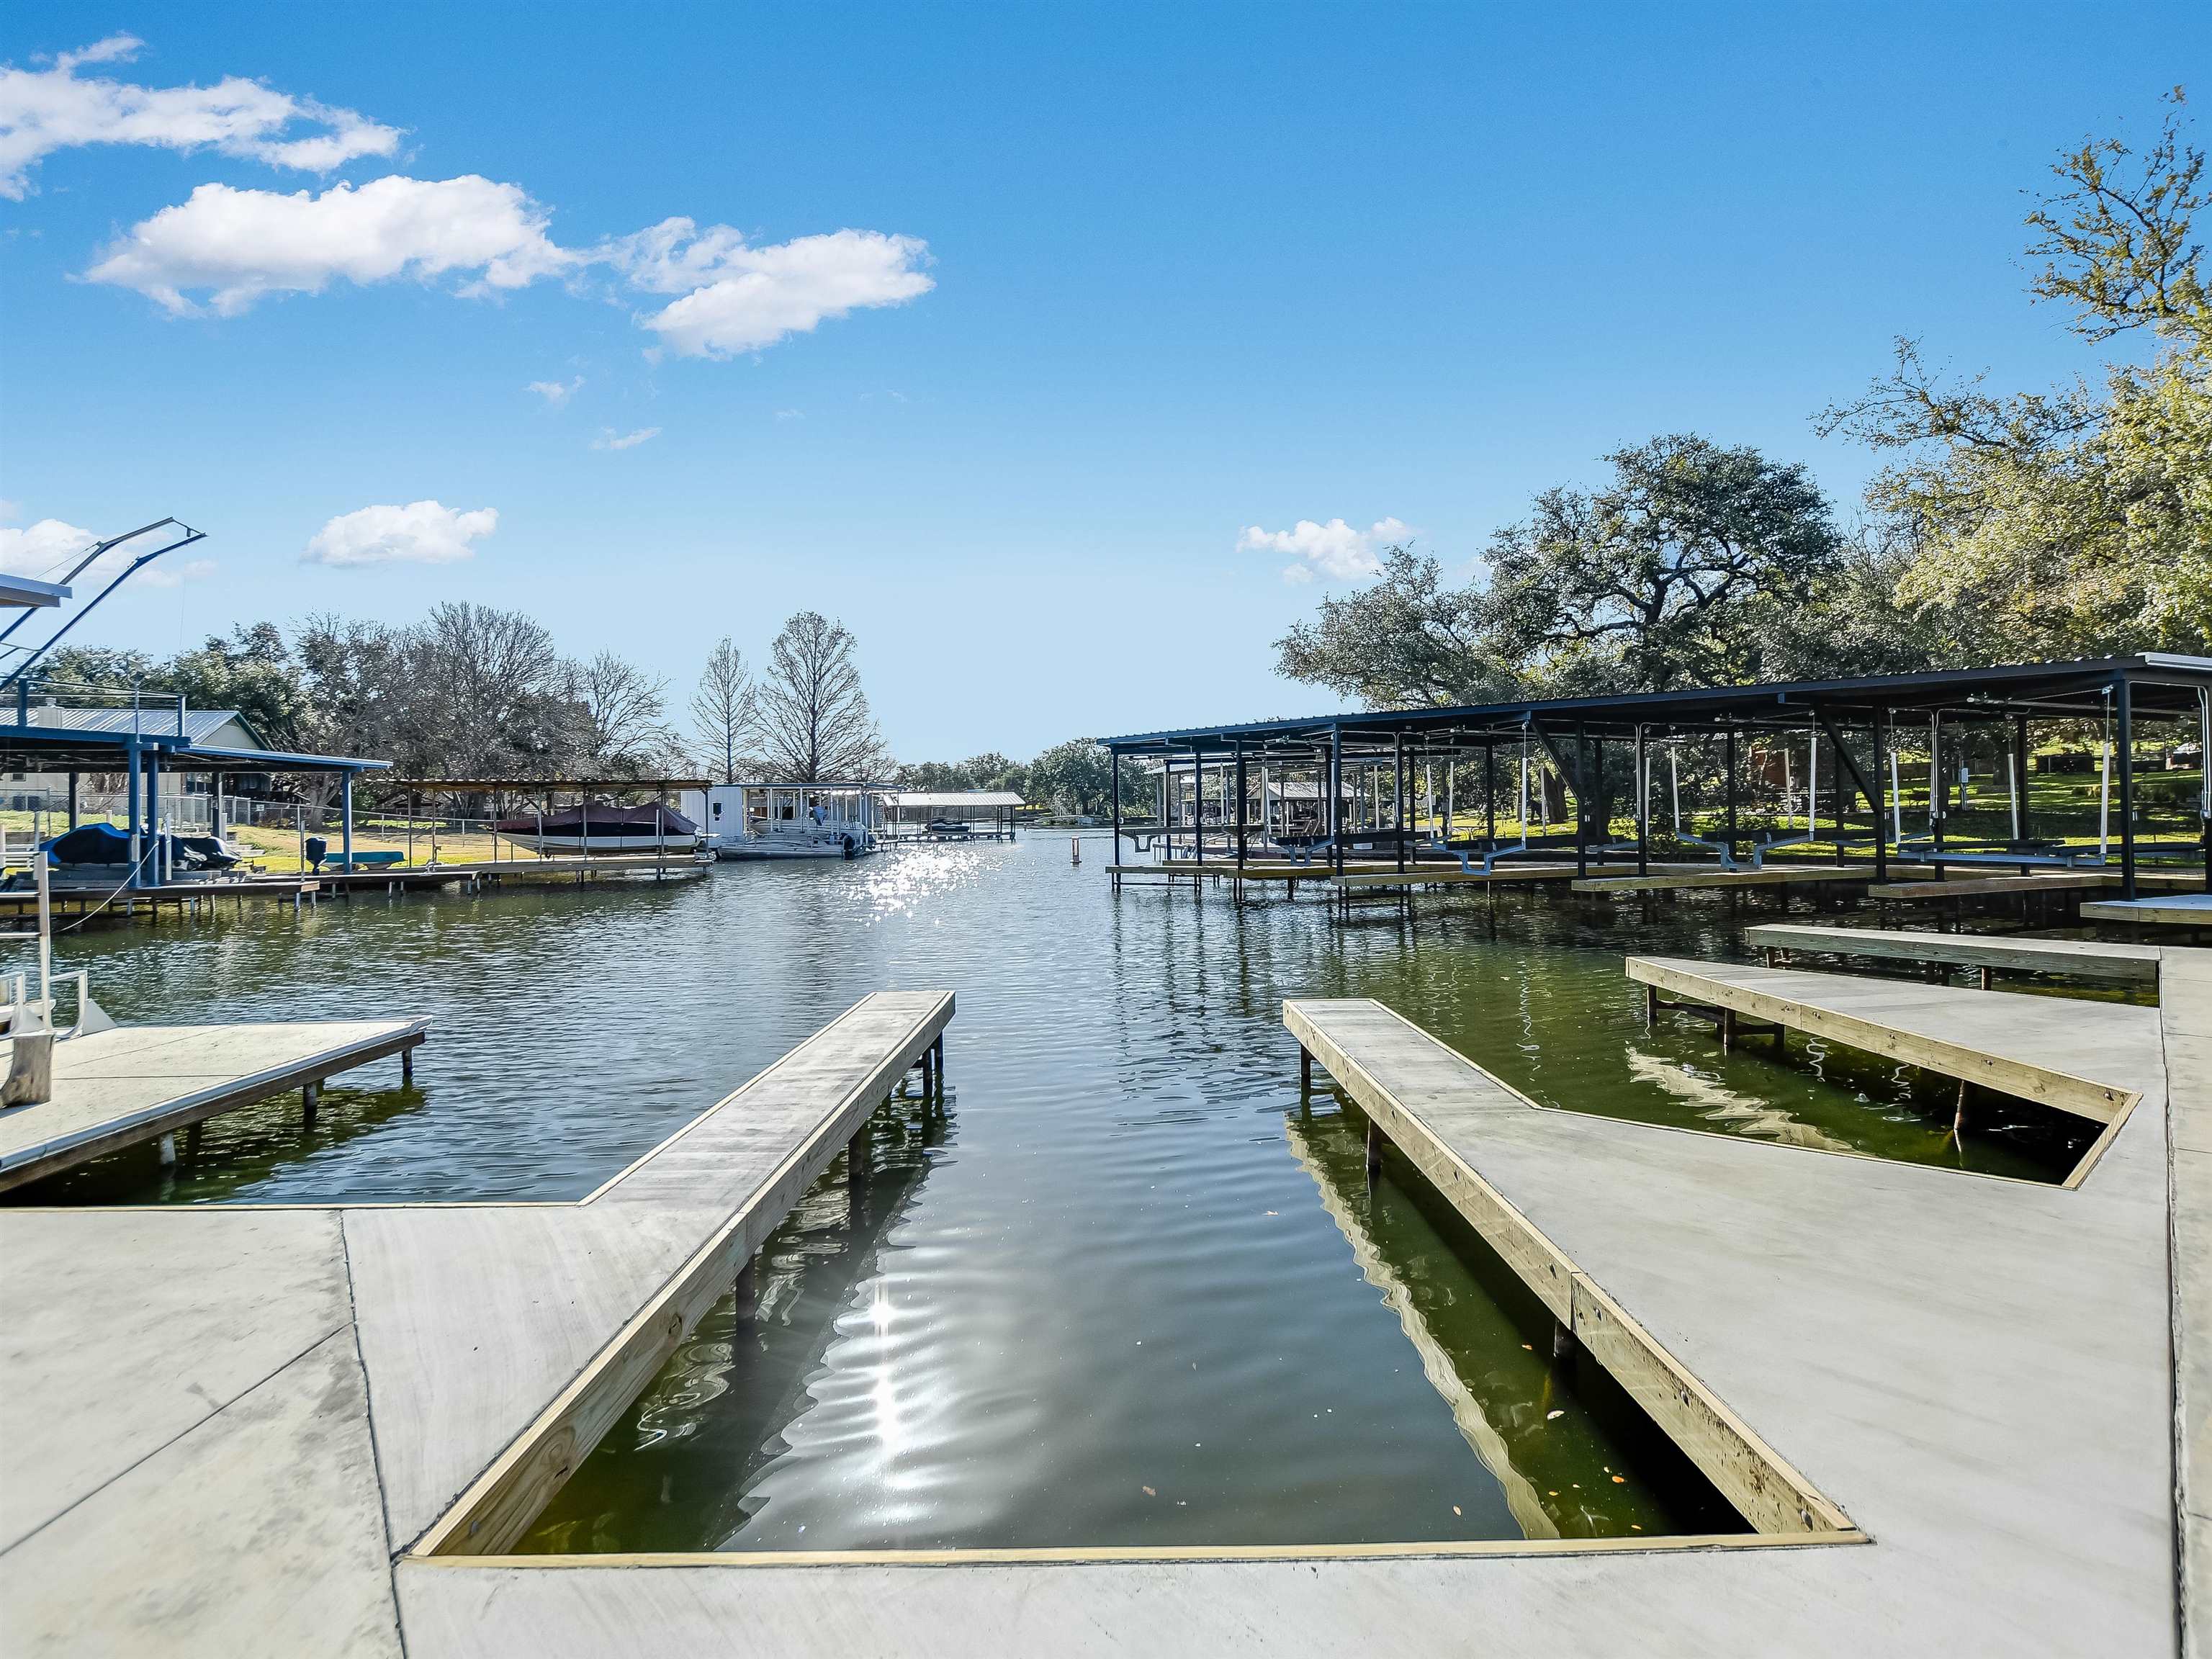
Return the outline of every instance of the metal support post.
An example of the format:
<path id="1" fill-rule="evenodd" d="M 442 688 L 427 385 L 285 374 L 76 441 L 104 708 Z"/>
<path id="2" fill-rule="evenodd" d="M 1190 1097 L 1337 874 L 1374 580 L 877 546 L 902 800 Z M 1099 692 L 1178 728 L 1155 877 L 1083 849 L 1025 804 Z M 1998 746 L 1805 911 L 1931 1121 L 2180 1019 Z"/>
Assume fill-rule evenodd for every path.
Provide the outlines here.
<path id="1" fill-rule="evenodd" d="M 1328 805 L 1327 819 L 1330 841 L 1333 872 L 1340 895 L 1344 866 L 1341 816 L 1342 740 L 1341 725 L 1332 724 L 1328 780 Z"/>
<path id="2" fill-rule="evenodd" d="M 2115 763 L 2119 771 L 2119 781 L 2122 898 L 2129 901 L 2137 897 L 2134 785 L 2133 781 L 2130 683 L 2124 672 L 2117 679 L 2115 696 Z"/>
<path id="3" fill-rule="evenodd" d="M 1637 791 L 1636 813 L 1638 875 L 1641 877 L 1648 875 L 1648 787 L 1647 768 L 1648 759 L 1646 728 L 1639 722 L 1635 728 L 1635 785 Z"/>
<path id="4" fill-rule="evenodd" d="M 1576 819 L 1576 861 L 1577 877 L 1586 877 L 1589 872 L 1587 836 L 1589 811 L 1587 782 L 1589 769 L 1586 728 L 1578 721 L 1576 730 L 1575 766 Z"/>
<path id="5" fill-rule="evenodd" d="M 1872 713 L 1872 740 L 1874 751 L 1871 763 L 1875 787 L 1870 803 L 1873 811 L 1873 830 L 1875 854 L 1875 879 L 1877 884 L 1887 883 L 1889 822 L 1887 710 L 1878 706 Z"/>
<path id="6" fill-rule="evenodd" d="M 1402 732 L 1394 732 L 1393 769 L 1393 825 L 1396 870 L 1401 874 L 1407 870 L 1407 816 L 1405 807 L 1407 765 Z"/>
<path id="7" fill-rule="evenodd" d="M 1111 862 L 1117 870 L 1122 862 L 1122 821 L 1121 775 L 1121 754 L 1115 750 L 1110 756 L 1110 775 L 1112 798 L 1113 857 Z M 1113 878 L 1118 886 L 1119 875 Z"/>
<path id="8" fill-rule="evenodd" d="M 1738 769 L 1738 746 L 1736 729 L 1731 725 L 1725 734 L 1725 830 L 1727 854 L 1723 862 L 1727 867 L 1735 868 L 1738 836 L 1737 775 Z"/>
<path id="9" fill-rule="evenodd" d="M 1248 807 L 1247 804 L 1248 768 L 1242 738 L 1235 740 L 1234 785 L 1237 802 L 1235 819 L 1236 862 L 1241 895 L 1241 882 L 1247 860 L 1246 840 L 1248 830 Z"/>

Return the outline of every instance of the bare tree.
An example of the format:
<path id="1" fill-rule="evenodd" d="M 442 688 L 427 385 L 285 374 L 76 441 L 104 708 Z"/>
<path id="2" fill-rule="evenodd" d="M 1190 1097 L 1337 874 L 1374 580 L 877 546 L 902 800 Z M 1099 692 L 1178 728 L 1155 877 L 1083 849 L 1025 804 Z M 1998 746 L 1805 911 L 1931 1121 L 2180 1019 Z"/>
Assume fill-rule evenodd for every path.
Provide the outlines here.
<path id="1" fill-rule="evenodd" d="M 725 784 L 739 782 L 739 761 L 757 725 L 757 693 L 744 658 L 726 635 L 714 647 L 690 706 L 698 736 L 708 763 Z"/>
<path id="2" fill-rule="evenodd" d="M 422 624 L 409 631 L 411 712 L 422 748 L 445 750 L 431 763 L 465 775 L 544 773 L 564 764 L 582 742 L 581 714 L 569 692 L 568 677 L 549 630 L 525 615 L 466 603 L 437 605 Z"/>
<path id="3" fill-rule="evenodd" d="M 852 659 L 856 641 L 842 625 L 810 611 L 791 617 L 772 646 L 768 673 L 758 692 L 760 732 L 768 765 L 780 781 L 804 783 L 837 781 L 866 781 L 890 764 Z"/>
<path id="4" fill-rule="evenodd" d="M 610 651 L 572 668 L 572 693 L 581 708 L 583 720 L 583 756 L 599 773 L 637 775 L 647 770 L 664 767 L 677 739 L 665 723 L 665 681 L 653 678 Z"/>

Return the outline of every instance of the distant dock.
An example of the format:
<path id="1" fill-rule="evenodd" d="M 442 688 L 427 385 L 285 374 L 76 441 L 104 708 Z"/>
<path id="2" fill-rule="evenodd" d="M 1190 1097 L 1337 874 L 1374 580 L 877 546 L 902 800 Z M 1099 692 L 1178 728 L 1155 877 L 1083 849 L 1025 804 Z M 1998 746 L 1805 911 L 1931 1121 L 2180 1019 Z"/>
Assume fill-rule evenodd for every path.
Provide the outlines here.
<path id="1" fill-rule="evenodd" d="M 300 876 L 248 876 L 234 879 L 188 880 L 139 888 L 54 887 L 50 899 L 54 917 L 62 921 L 100 916 L 124 920 L 143 915 L 158 923 L 164 910 L 175 916 L 191 916 L 272 902 L 299 908 L 326 899 L 449 890 L 473 891 L 526 884 L 582 885 L 617 878 L 689 878 L 702 874 L 707 867 L 687 857 L 668 858 L 648 854 L 513 859 L 477 863 L 320 871 Z M 35 893 L 0 891 L 0 918 L 24 915 L 36 909 Z"/>

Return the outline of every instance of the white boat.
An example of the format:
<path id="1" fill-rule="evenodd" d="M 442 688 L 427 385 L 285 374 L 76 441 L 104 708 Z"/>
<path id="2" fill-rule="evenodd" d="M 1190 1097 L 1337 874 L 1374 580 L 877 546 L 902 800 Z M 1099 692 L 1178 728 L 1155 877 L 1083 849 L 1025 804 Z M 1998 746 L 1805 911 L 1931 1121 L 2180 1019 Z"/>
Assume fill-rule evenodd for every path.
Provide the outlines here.
<path id="1" fill-rule="evenodd" d="M 856 782 L 813 784 L 734 784 L 686 792 L 684 805 L 697 806 L 708 847 L 719 860 L 858 859 L 878 851 L 878 829 L 882 822 L 881 790 Z"/>

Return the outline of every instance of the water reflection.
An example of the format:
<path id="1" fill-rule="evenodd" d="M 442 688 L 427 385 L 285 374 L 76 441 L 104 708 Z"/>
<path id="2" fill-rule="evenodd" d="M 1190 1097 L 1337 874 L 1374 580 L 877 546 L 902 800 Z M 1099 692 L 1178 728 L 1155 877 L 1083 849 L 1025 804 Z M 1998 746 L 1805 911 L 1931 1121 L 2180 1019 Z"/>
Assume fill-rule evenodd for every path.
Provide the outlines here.
<path id="1" fill-rule="evenodd" d="M 886 1241 L 908 1212 L 934 1161 L 948 1154 L 955 1137 L 946 1110 L 896 1102 L 872 1118 L 861 1177 L 842 1154 L 763 1244 L 756 1261 L 751 1308 L 727 1296 L 705 1316 L 684 1345 L 555 1500 L 521 1547 L 527 1551 L 684 1550 L 729 1547 L 806 1547 L 802 1520 L 783 1538 L 771 1513 L 779 1467 L 793 1455 L 784 1430 L 811 1413 L 843 1413 L 842 1432 L 858 1440 L 873 1462 L 893 1461 L 908 1448 L 921 1374 L 902 1375 L 894 1294 L 884 1274 Z M 862 1511 L 884 1505 L 860 1499 Z"/>
<path id="2" fill-rule="evenodd" d="M 1325 1210 L 1344 1235 L 1364 1275 L 1381 1291 L 1462 1437 L 1493 1477 L 1505 1516 L 1495 1535 L 1583 1538 L 1743 1529 L 1743 1523 L 1703 1479 L 1678 1458 L 1639 1454 L 1632 1441 L 1656 1437 L 1618 1432 L 1633 1411 L 1583 1355 L 1559 1364 L 1551 1357 L 1551 1316 L 1437 1194 L 1392 1151 L 1377 1181 L 1366 1178 L 1365 1120 L 1353 1110 L 1298 1115 L 1285 1122 L 1291 1150 L 1314 1180 Z"/>

